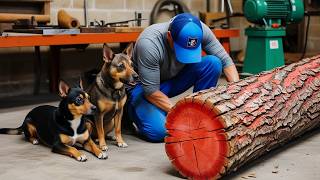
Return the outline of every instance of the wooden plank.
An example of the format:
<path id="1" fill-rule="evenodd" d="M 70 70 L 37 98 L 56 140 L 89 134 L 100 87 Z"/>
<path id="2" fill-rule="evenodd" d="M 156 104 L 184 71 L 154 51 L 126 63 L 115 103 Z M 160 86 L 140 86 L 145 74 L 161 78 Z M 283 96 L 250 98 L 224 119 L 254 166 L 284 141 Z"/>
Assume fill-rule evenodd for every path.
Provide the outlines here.
<path id="1" fill-rule="evenodd" d="M 49 35 L 66 34 L 80 34 L 80 29 L 61 29 L 53 28 L 49 29 L 49 28 L 42 29 L 38 28 L 39 29 L 14 29 L 10 31 L 6 31 L 2 34 L 5 35 L 7 35 L 6 34 L 10 36 L 10 33 L 15 33 L 17 34 L 15 35 L 20 36 L 17 33 L 23 33 L 23 36 L 25 33 L 38 34 Z"/>
<path id="2" fill-rule="evenodd" d="M 133 32 L 141 32 L 145 29 L 142 27 L 113 27 L 115 33 L 116 32 L 122 33 Z"/>
<path id="3" fill-rule="evenodd" d="M 83 33 L 102 33 L 115 32 L 122 33 L 137 32 L 141 32 L 145 29 L 142 27 L 81 27 L 80 29 L 82 34 Z"/>
<path id="4" fill-rule="evenodd" d="M 80 32 L 83 33 L 105 33 L 114 32 L 114 29 L 113 29 L 109 27 L 80 27 Z"/>
<path id="5" fill-rule="evenodd" d="M 0 13 L 0 22 L 13 22 L 20 19 L 31 19 L 32 16 L 34 16 L 36 21 L 39 22 L 50 22 L 50 15 L 46 15 L 32 14 L 22 14 L 6 13 Z"/>

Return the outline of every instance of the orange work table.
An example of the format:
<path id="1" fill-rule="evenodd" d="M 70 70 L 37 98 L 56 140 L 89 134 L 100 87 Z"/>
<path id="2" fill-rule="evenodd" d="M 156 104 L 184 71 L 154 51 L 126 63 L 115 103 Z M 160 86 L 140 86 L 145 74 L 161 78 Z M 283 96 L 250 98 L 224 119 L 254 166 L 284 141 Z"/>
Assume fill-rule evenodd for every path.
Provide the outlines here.
<path id="1" fill-rule="evenodd" d="M 58 82 L 60 78 L 60 48 L 66 45 L 88 44 L 111 43 L 124 43 L 135 42 L 141 32 L 122 32 L 120 33 L 83 33 L 71 35 L 36 35 L 10 36 L 0 36 L 0 48 L 24 47 L 33 46 L 35 47 L 35 53 L 36 57 L 34 63 L 34 71 L 35 77 L 34 90 L 34 94 L 37 94 L 39 92 L 41 71 L 39 68 L 41 67 L 40 46 L 50 46 L 51 56 L 49 59 L 49 76 L 50 92 L 57 92 Z M 239 37 L 240 33 L 238 29 L 214 29 L 213 31 L 215 35 L 219 40 L 226 50 L 228 52 L 230 52 L 230 43 L 229 39 L 233 37 Z"/>

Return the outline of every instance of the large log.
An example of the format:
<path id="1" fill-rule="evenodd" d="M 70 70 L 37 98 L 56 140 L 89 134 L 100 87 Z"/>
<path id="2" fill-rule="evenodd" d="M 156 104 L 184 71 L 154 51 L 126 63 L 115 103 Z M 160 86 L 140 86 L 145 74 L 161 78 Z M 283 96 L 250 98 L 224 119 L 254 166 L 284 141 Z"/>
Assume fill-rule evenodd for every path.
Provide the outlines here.
<path id="1" fill-rule="evenodd" d="M 194 179 L 218 178 L 233 171 L 235 171 L 244 164 L 306 132 L 320 125 L 320 56 L 304 59 L 297 63 L 293 64 L 241 80 L 238 82 L 198 92 L 188 96 L 178 102 L 172 110 L 168 113 L 166 127 L 168 131 L 168 135 L 165 139 L 165 147 L 167 154 L 173 165 L 182 175 Z"/>

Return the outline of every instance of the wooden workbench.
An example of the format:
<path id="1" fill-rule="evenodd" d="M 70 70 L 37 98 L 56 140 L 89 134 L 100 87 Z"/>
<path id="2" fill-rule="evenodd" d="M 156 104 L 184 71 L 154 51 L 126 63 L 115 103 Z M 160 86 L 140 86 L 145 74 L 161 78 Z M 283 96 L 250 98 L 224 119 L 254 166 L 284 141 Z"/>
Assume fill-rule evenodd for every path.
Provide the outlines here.
<path id="1" fill-rule="evenodd" d="M 21 47 L 35 46 L 35 53 L 37 57 L 34 62 L 34 71 L 35 75 L 34 92 L 36 95 L 39 91 L 40 80 L 41 70 L 38 68 L 41 67 L 40 50 L 39 46 L 50 46 L 51 56 L 49 63 L 49 74 L 50 92 L 56 92 L 58 87 L 58 82 L 60 78 L 60 49 L 62 45 L 90 44 L 109 43 L 122 43 L 135 42 L 141 32 L 127 32 L 125 33 L 83 33 L 72 35 L 51 35 L 9 36 L 0 36 L 0 48 Z M 213 31 L 215 35 L 220 41 L 222 45 L 223 45 L 227 52 L 230 52 L 230 43 L 229 38 L 235 37 L 239 37 L 239 29 L 214 29 Z"/>

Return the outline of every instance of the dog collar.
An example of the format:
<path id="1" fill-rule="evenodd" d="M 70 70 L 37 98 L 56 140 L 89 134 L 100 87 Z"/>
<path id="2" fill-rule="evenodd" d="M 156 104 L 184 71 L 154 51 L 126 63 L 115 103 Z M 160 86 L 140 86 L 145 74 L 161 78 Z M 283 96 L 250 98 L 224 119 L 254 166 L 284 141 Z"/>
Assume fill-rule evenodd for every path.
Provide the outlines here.
<path id="1" fill-rule="evenodd" d="M 106 84 L 101 76 L 101 73 L 99 73 L 96 80 L 97 88 L 104 96 L 109 97 L 116 100 L 120 100 L 122 98 L 126 95 L 125 92 L 124 87 L 122 87 L 119 89 L 115 89 L 109 86 L 106 86 L 109 84 Z"/>

